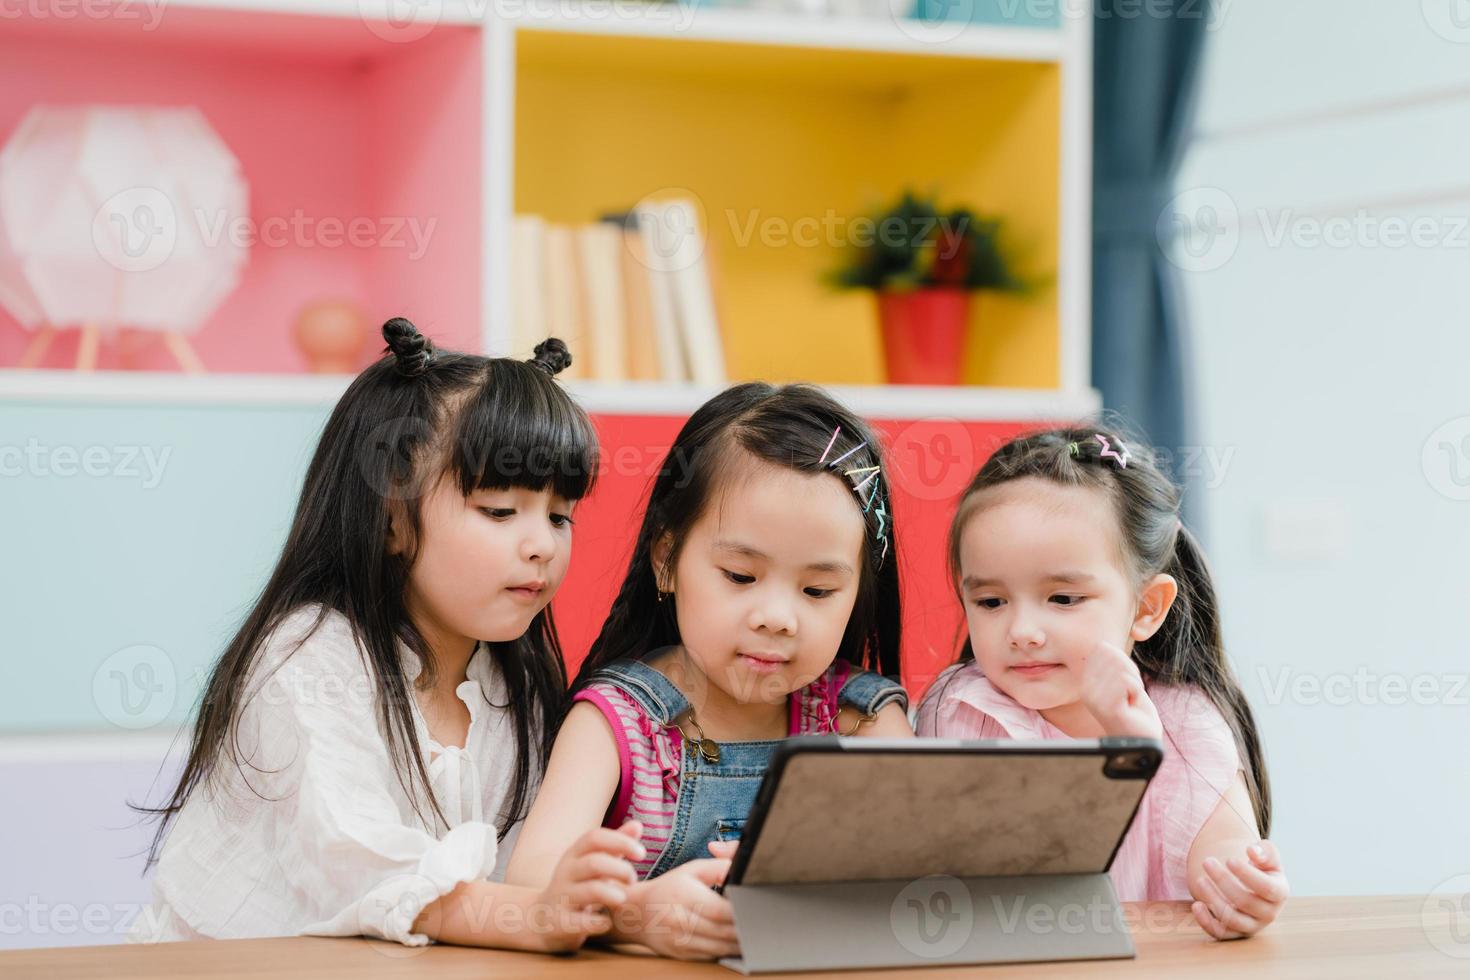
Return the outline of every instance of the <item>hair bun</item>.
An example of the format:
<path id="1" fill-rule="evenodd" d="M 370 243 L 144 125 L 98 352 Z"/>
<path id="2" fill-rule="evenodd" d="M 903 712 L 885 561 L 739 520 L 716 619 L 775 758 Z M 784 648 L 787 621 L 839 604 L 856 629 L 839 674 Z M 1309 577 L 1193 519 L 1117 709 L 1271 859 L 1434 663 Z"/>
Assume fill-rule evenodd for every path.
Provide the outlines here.
<path id="1" fill-rule="evenodd" d="M 385 353 L 391 351 L 396 359 L 398 372 L 405 377 L 416 377 L 424 373 L 433 357 L 434 349 L 432 342 L 426 337 L 406 318 L 394 317 L 385 322 L 382 328 L 382 334 L 386 344 Z"/>
<path id="2" fill-rule="evenodd" d="M 565 343 L 558 338 L 550 337 L 536 345 L 534 349 L 534 357 L 530 359 L 529 363 L 543 370 L 553 377 L 573 364 L 573 359 Z"/>

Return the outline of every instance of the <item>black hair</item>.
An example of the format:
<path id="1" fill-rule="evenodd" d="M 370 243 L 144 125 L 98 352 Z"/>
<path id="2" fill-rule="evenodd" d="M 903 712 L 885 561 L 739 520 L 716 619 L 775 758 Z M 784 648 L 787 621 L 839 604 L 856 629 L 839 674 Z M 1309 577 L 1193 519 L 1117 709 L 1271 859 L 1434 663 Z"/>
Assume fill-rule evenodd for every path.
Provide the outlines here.
<path id="1" fill-rule="evenodd" d="M 1171 576 L 1178 585 L 1178 594 L 1162 625 L 1149 639 L 1135 642 L 1132 655 L 1144 677 L 1163 683 L 1194 686 L 1209 698 L 1229 724 L 1245 767 L 1246 780 L 1260 834 L 1268 837 L 1271 819 L 1270 786 L 1258 729 L 1253 714 L 1226 656 L 1216 591 L 1202 548 L 1180 519 L 1181 489 L 1156 463 L 1154 451 L 1142 440 L 1113 427 L 1094 424 L 1051 429 L 1020 436 L 1001 446 L 983 465 L 962 496 L 947 540 L 951 584 L 960 589 L 960 546 L 966 525 L 990 500 L 988 491 L 1019 479 L 1034 478 L 1064 486 L 1094 488 L 1107 494 L 1117 518 L 1124 561 L 1135 585 L 1161 573 Z M 967 635 L 958 658 L 961 663 L 974 660 L 973 645 Z"/>
<path id="2" fill-rule="evenodd" d="M 870 426 L 818 387 L 800 384 L 780 386 L 754 382 L 731 387 L 702 405 L 681 428 L 654 481 L 626 575 L 609 614 L 573 684 L 574 691 L 586 685 L 595 670 L 619 660 L 637 658 L 680 642 L 675 614 L 676 595 L 660 603 L 658 580 L 676 565 L 680 545 L 714 498 L 722 474 L 739 466 L 739 453 L 802 473 L 830 472 L 829 462 L 848 452 L 842 469 L 877 467 L 881 482 L 874 498 L 872 484 L 853 494 L 854 505 L 864 511 L 866 540 L 857 597 L 836 657 L 893 678 L 900 677 L 901 616 L 895 535 L 882 449 Z M 663 568 L 655 569 L 655 546 L 663 539 L 673 542 Z M 848 478 L 833 470 L 835 477 L 852 486 Z"/>
<path id="3" fill-rule="evenodd" d="M 309 636 L 332 611 L 346 618 L 375 682 L 377 719 L 399 782 L 426 824 L 425 801 L 440 822 L 445 820 L 429 784 L 414 725 L 412 693 L 399 645 L 418 657 L 420 688 L 433 683 L 436 667 L 431 649 L 408 615 L 404 595 L 421 533 L 420 498 L 447 477 L 467 496 L 476 489 L 548 489 L 572 501 L 586 496 L 596 479 L 598 447 L 591 421 L 552 377 L 572 361 L 564 343 L 554 338 L 539 343 L 530 362 L 441 351 L 401 316 L 383 324 L 384 355 L 360 373 L 335 405 L 313 454 L 283 551 L 253 607 L 214 667 L 198 708 L 185 766 L 168 800 L 159 807 L 134 807 L 159 820 L 146 863 L 156 862 L 167 829 L 192 794 L 229 764 L 245 771 L 238 728 L 250 692 L 245 689 L 263 643 L 288 615 L 303 606 L 320 606 Z M 545 608 L 519 639 L 489 644 L 504 677 L 517 750 L 516 770 L 499 827 L 501 837 L 528 809 L 537 771 L 544 766 L 566 691 L 567 675 L 550 607 Z M 389 551 L 389 521 L 400 522 L 408 544 L 397 555 Z"/>

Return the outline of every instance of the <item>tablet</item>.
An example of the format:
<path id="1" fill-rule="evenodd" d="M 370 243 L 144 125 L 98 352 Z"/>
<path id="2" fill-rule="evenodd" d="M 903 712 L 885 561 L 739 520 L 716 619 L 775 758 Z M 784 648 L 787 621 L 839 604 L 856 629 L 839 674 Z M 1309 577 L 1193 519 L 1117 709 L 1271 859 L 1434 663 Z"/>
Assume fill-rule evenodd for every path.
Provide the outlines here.
<path id="1" fill-rule="evenodd" d="M 774 753 L 726 880 L 728 886 L 912 879 L 941 874 L 958 878 L 1099 873 L 1110 866 L 1163 756 L 1158 740 L 1125 738 L 1041 741 L 917 739 L 897 740 L 809 736 L 789 739 Z"/>

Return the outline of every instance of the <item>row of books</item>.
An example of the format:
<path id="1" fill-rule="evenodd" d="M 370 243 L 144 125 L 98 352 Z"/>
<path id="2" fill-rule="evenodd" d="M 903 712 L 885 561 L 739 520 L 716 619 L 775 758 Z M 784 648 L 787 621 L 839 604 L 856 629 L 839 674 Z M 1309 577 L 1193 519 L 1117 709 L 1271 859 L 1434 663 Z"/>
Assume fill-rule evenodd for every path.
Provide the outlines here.
<path id="1" fill-rule="evenodd" d="M 709 259 L 694 205 L 685 199 L 642 204 L 632 211 L 585 225 L 556 224 L 536 215 L 517 215 L 512 225 L 513 354 L 526 357 L 539 341 L 551 335 L 566 340 L 574 359 L 564 378 L 603 381 L 638 380 L 722 385 L 727 379 Z"/>

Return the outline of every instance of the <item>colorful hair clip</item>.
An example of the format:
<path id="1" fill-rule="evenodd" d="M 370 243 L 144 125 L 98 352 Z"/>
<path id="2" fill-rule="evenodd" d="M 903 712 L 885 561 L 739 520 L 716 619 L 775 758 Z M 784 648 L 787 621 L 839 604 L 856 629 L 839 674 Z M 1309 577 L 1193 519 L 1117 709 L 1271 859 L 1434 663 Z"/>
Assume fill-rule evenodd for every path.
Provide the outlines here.
<path id="1" fill-rule="evenodd" d="M 881 498 L 881 467 L 876 464 L 842 471 L 838 465 L 868 445 L 866 440 L 854 446 L 835 459 L 828 462 L 827 457 L 831 452 L 841 431 L 840 424 L 835 429 L 818 463 L 846 478 L 861 503 L 864 516 L 877 505 L 875 537 L 882 547 L 877 561 L 880 566 L 885 559 L 889 548 L 887 503 Z M 871 488 L 864 501 L 864 491 L 871 483 Z"/>
<path id="2" fill-rule="evenodd" d="M 1101 434 L 1096 434 L 1096 438 L 1102 447 L 1100 458 L 1112 458 L 1116 460 L 1120 468 L 1126 468 L 1128 457 L 1128 450 L 1119 442 L 1119 448 L 1121 452 L 1113 450 L 1108 439 Z"/>

